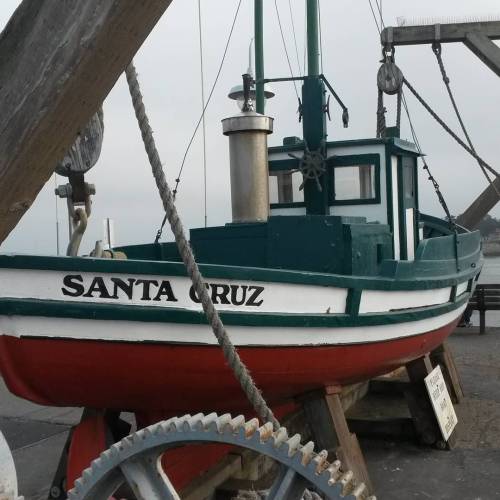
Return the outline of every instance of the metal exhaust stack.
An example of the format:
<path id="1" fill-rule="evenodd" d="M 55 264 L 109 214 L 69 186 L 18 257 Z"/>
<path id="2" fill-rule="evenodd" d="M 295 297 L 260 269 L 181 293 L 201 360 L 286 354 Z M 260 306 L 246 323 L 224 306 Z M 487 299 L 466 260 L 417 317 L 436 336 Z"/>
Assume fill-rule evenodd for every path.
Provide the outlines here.
<path id="1" fill-rule="evenodd" d="M 269 183 L 267 137 L 273 130 L 273 119 L 255 112 L 250 101 L 250 86 L 252 79 L 250 75 L 243 75 L 245 97 L 243 111 L 238 115 L 223 120 L 223 134 L 229 136 L 230 154 L 230 168 L 232 211 L 232 219 L 234 223 L 249 222 L 264 222 L 268 220 L 269 214 Z"/>

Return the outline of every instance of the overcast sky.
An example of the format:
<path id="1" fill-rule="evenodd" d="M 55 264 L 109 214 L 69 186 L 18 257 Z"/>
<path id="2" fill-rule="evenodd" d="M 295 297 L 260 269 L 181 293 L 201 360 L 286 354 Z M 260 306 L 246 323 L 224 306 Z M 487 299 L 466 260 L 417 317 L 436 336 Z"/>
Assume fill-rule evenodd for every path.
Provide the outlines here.
<path id="1" fill-rule="evenodd" d="M 173 182 L 201 109 L 197 13 L 197 0 L 175 0 L 135 58 L 147 108 L 168 179 Z M 114 220 L 117 244 L 152 242 L 163 215 L 160 202 L 138 132 L 125 81 L 122 76 L 104 103 L 105 136 L 101 160 L 86 177 L 97 185 L 92 217 L 81 248 L 87 253 L 102 236 L 102 219 L 108 216 Z M 335 108 L 329 128 L 329 140 L 374 137 L 376 121 L 376 77 L 380 56 L 379 38 L 367 0 L 321 0 L 322 14 L 324 72 L 350 110 L 351 124 L 348 129 L 342 129 L 339 111 Z M 239 82 L 248 65 L 248 46 L 253 30 L 253 0 L 243 0 L 235 31 L 222 74 L 207 112 L 208 208 L 208 225 L 223 224 L 230 220 L 230 201 L 227 139 L 222 135 L 220 120 L 236 112 L 235 104 L 226 98 L 229 89 Z M 500 125 L 498 118 L 500 80 L 461 44 L 443 46 L 443 55 L 458 102 L 478 152 L 500 171 L 499 149 Z M 416 129 L 430 165 L 441 186 L 452 213 L 459 213 L 487 186 L 478 165 L 455 144 L 413 99 L 408 98 Z M 53 254 L 56 250 L 54 179 L 40 193 L 35 203 L 1 247 L 4 252 Z M 401 15 L 409 19 L 436 18 L 444 22 L 450 18 L 465 20 L 477 16 L 500 16 L 499 0 L 383 0 L 385 23 L 394 26 Z M 447 121 L 459 130 L 430 46 L 399 47 L 395 57 L 405 75 Z M 202 0 L 205 84 L 207 95 L 215 77 L 238 0 Z M 178 195 L 178 207 L 186 227 L 203 226 L 203 177 L 201 139 L 199 134 L 188 156 Z M 291 84 L 275 84 L 276 97 L 268 103 L 266 112 L 275 118 L 275 132 L 270 138 L 270 145 L 280 144 L 285 135 L 302 135 L 296 114 L 297 102 Z M 266 77 L 289 76 L 279 32 L 273 0 L 265 0 Z M 421 210 L 437 215 L 443 215 L 430 184 L 421 172 L 420 178 Z M 287 0 L 277 0 L 294 71 L 298 74 Z M 298 50 L 302 66 L 304 31 L 304 0 L 290 0 L 297 33 Z M 59 201 L 61 249 L 64 253 L 68 238 L 66 205 Z M 2 0 L 0 7 L 0 25 L 4 26 L 18 4 L 18 0 Z M 407 123 L 403 120 L 402 138 L 410 138 Z M 500 217 L 500 205 L 492 213 Z M 170 232 L 165 230 L 165 239 L 170 239 Z M 388 115 L 389 125 L 395 115 Z M 66 180 L 58 178 L 59 185 Z"/>

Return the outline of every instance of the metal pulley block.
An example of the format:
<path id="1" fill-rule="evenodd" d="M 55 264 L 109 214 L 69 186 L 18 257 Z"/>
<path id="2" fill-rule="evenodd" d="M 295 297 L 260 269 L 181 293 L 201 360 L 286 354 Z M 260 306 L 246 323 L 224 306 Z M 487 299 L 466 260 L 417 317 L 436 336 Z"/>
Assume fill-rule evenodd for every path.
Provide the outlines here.
<path id="1" fill-rule="evenodd" d="M 403 83 L 404 77 L 402 72 L 392 59 L 386 59 L 379 69 L 377 76 L 377 83 L 379 90 L 389 95 L 394 95 L 400 93 Z"/>

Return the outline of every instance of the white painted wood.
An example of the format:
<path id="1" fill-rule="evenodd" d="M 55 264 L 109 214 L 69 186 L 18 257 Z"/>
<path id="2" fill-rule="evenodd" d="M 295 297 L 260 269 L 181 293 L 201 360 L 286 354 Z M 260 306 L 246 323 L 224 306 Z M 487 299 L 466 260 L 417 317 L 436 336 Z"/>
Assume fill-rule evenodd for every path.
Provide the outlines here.
<path id="1" fill-rule="evenodd" d="M 398 167 L 398 161 L 396 156 L 391 156 L 392 182 L 392 200 L 393 222 L 394 229 L 393 231 L 394 253 L 394 259 L 399 260 L 401 256 L 401 249 L 399 229 L 400 225 L 399 214 L 399 205 L 398 188 L 399 184 Z"/>
<path id="2" fill-rule="evenodd" d="M 457 298 L 458 297 L 464 293 L 467 292 L 468 285 L 468 281 L 467 281 L 457 285 L 456 294 Z"/>
<path id="3" fill-rule="evenodd" d="M 391 291 L 363 290 L 360 305 L 360 314 L 393 311 L 444 304 L 450 301 L 451 291 L 451 287 L 437 289 L 406 291 Z"/>
<path id="4" fill-rule="evenodd" d="M 270 213 L 271 213 L 272 216 L 293 215 L 306 215 L 306 207 L 296 207 L 294 208 L 289 208 L 271 209 Z"/>
<path id="5" fill-rule="evenodd" d="M 208 325 L 182 324 L 146 322 L 89 320 L 82 319 L 16 316 L 0 316 L 0 332 L 5 335 L 18 337 L 55 338 L 64 338 L 86 340 L 142 342 L 146 341 L 182 344 L 216 345 L 217 341 Z M 263 327 L 229 326 L 228 331 L 234 344 L 238 346 L 309 346 L 358 344 L 371 343 L 408 337 L 426 333 L 448 325 L 459 318 L 465 309 L 466 304 L 454 310 L 436 317 L 403 323 L 375 326 L 333 328 L 281 327 Z"/>
<path id="6" fill-rule="evenodd" d="M 407 260 L 413 261 L 415 257 L 415 246 L 414 229 L 415 231 L 414 222 L 414 208 L 409 208 L 405 210 L 405 217 L 407 240 L 406 242 L 407 246 Z"/>
<path id="7" fill-rule="evenodd" d="M 183 309 L 201 311 L 201 305 L 194 302 L 190 297 L 191 281 L 186 277 L 153 276 L 149 275 L 114 275 L 103 273 L 86 273 L 51 271 L 0 269 L 0 297 L 42 299 L 72 302 L 101 303 Z M 241 287 L 246 286 L 246 296 L 248 300 L 255 291 L 252 286 L 263 287 L 255 302 L 262 302 L 260 306 L 224 304 L 221 297 L 213 299 L 219 311 L 254 311 L 272 313 L 280 312 L 287 313 L 344 313 L 346 308 L 347 289 L 322 286 L 228 280 L 214 278 L 206 280 L 211 286 L 226 285 L 238 287 L 236 291 L 238 301 L 242 300 L 244 291 Z M 66 275 L 80 275 L 86 292 L 95 276 L 102 277 L 107 290 L 112 295 L 114 287 L 111 278 L 143 280 L 168 281 L 177 301 L 166 301 L 166 295 L 160 300 L 143 300 L 144 285 L 140 284 L 133 287 L 133 295 L 130 300 L 122 290 L 117 290 L 118 299 L 100 298 L 97 292 L 91 297 L 65 295 L 62 289 L 71 290 L 62 283 Z M 150 285 L 150 297 L 154 298 L 158 289 L 158 285 Z M 222 291 L 222 286 L 216 289 Z"/>

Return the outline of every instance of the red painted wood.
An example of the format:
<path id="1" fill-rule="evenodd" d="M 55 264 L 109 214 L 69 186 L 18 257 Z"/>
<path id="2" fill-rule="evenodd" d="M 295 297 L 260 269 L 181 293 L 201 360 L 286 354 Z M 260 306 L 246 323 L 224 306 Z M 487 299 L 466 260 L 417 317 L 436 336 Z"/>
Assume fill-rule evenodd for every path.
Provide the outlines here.
<path id="1" fill-rule="evenodd" d="M 10 390 L 18 396 L 46 405 L 92 407 L 154 413 L 164 417 L 196 412 L 248 411 L 248 406 L 241 389 L 226 365 L 220 347 L 105 342 L 52 339 L 24 339 L 2 336 L 0 340 L 0 370 Z M 383 342 L 341 346 L 265 347 L 248 347 L 239 349 L 240 355 L 249 368 L 265 397 L 271 405 L 281 404 L 302 393 L 324 386 L 344 385 L 368 379 L 396 368 L 434 349 L 451 333 L 457 321 L 440 329 L 417 336 Z"/>
<path id="2" fill-rule="evenodd" d="M 106 425 L 104 415 L 94 415 L 87 418 L 74 427 L 68 454 L 68 461 L 66 470 L 67 474 L 66 478 L 68 490 L 72 488 L 75 480 L 79 478 L 85 468 L 89 467 L 91 461 L 98 457 L 102 452 L 108 448 L 108 444 L 106 440 Z"/>

